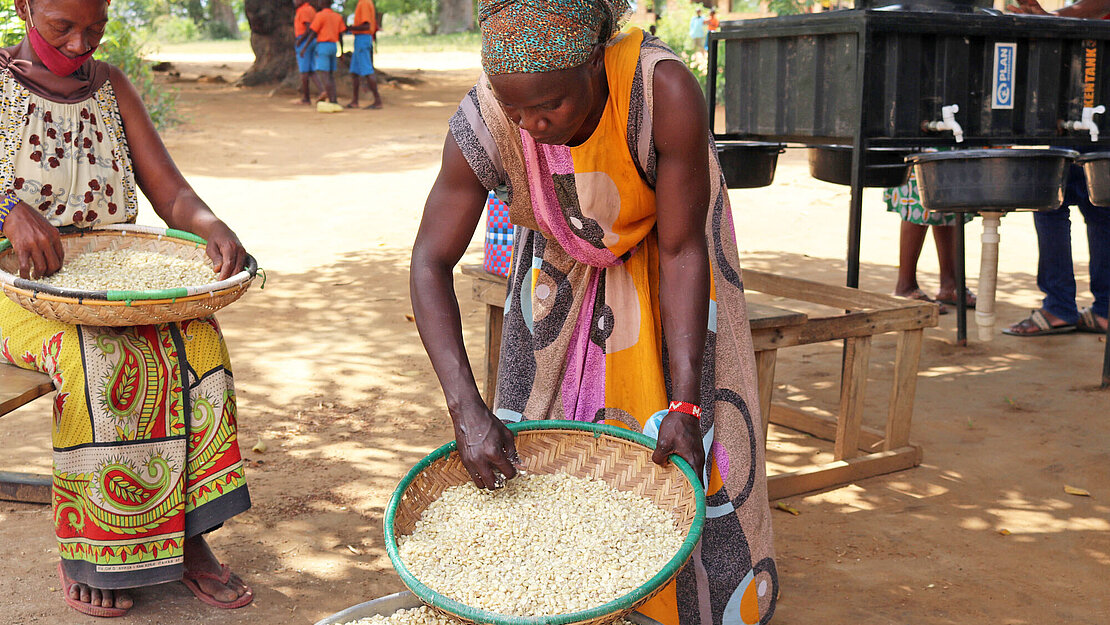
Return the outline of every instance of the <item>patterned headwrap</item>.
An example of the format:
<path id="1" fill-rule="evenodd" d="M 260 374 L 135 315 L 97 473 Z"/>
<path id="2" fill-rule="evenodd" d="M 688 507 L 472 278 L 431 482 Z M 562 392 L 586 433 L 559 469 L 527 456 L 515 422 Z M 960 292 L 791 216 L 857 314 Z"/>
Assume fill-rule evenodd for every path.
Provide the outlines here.
<path id="1" fill-rule="evenodd" d="M 542 72 L 566 69 L 584 64 L 596 44 L 605 42 L 618 32 L 622 23 L 631 11 L 627 0 L 479 0 L 478 20 L 481 28 L 483 68 L 488 75 L 527 72 Z"/>

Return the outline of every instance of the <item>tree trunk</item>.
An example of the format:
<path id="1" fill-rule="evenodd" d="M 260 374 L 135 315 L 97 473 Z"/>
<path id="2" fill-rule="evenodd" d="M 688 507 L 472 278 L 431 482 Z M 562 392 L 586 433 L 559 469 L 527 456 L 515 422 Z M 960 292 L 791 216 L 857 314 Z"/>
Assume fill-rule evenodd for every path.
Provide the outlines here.
<path id="1" fill-rule="evenodd" d="M 291 0 L 245 0 L 244 8 L 251 32 L 251 45 L 256 57 L 252 66 L 240 79 L 241 84 L 248 86 L 281 81 L 288 76 L 297 72 L 293 44 L 293 30 L 294 8 Z"/>
<path id="2" fill-rule="evenodd" d="M 472 30 L 475 26 L 472 0 L 442 0 L 439 4 L 439 10 L 437 22 L 437 33 L 457 33 Z"/>
<path id="3" fill-rule="evenodd" d="M 209 0 L 208 5 L 210 14 L 209 18 L 211 22 L 212 26 L 210 26 L 211 34 L 219 38 L 238 38 L 238 20 L 235 12 L 231 4 L 226 0 Z"/>

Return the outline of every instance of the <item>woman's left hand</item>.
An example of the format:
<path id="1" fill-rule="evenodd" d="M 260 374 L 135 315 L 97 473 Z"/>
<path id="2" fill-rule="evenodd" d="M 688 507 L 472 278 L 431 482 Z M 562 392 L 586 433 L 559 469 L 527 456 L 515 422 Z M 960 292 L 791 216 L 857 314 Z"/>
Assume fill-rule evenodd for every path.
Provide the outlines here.
<path id="1" fill-rule="evenodd" d="M 688 462 L 700 478 L 703 474 L 705 462 L 705 454 L 702 444 L 699 420 L 692 415 L 671 411 L 662 421 L 660 425 L 656 448 L 651 459 L 659 465 L 665 465 L 670 454 L 675 453 Z"/>
<path id="2" fill-rule="evenodd" d="M 225 280 L 243 269 L 246 263 L 247 254 L 243 245 L 233 231 L 221 221 L 217 221 L 204 238 L 208 241 L 206 251 L 219 275 L 218 280 Z"/>

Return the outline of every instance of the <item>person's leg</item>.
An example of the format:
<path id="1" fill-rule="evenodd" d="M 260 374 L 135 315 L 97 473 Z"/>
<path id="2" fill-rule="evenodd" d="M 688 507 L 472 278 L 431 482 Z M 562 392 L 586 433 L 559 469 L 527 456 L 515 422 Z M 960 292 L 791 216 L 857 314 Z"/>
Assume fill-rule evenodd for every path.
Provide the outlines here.
<path id="1" fill-rule="evenodd" d="M 351 102 L 347 106 L 347 108 L 357 108 L 359 107 L 360 75 L 352 73 L 351 75 L 352 81 L 353 93 Z"/>
<path id="2" fill-rule="evenodd" d="M 1037 281 L 1038 287 L 1045 295 L 1041 305 L 1052 325 L 1058 325 L 1054 320 L 1068 324 L 1074 324 L 1078 318 L 1071 240 L 1070 208 L 1065 206 L 1053 211 L 1034 213 L 1033 218 L 1037 234 L 1039 255 Z"/>
<path id="3" fill-rule="evenodd" d="M 1090 263 L 1089 267 L 1091 292 L 1094 298 L 1093 311 L 1098 319 L 1100 326 L 1104 326 L 1110 310 L 1110 208 L 1080 205 L 1080 209 L 1086 222 Z"/>
<path id="4" fill-rule="evenodd" d="M 327 72 L 326 84 L 328 99 L 330 103 L 337 104 L 337 89 L 334 76 L 334 71 Z"/>
<path id="5" fill-rule="evenodd" d="M 901 224 L 899 247 L 899 258 L 898 277 L 894 292 L 896 296 L 910 297 L 916 291 L 920 290 L 917 280 L 916 272 L 918 261 L 928 229 L 928 227 L 903 220 Z"/>
<path id="6" fill-rule="evenodd" d="M 373 73 L 365 77 L 368 88 L 374 98 L 372 103 L 366 108 L 375 108 L 373 109 L 381 108 L 382 104 L 382 100 L 379 91 L 375 75 Z"/>
<path id="7" fill-rule="evenodd" d="M 302 95 L 301 104 L 310 104 L 311 102 L 309 85 L 311 72 L 309 73 L 301 73 L 301 83 Z"/>
<path id="8" fill-rule="evenodd" d="M 957 282 L 955 268 L 958 261 L 955 241 L 957 225 L 934 225 L 931 230 L 936 247 L 940 272 L 940 286 L 935 298 L 939 301 L 956 303 Z M 977 298 L 968 291 L 964 294 L 966 306 L 974 307 Z M 963 219 L 963 214 L 957 214 L 957 219 Z"/>

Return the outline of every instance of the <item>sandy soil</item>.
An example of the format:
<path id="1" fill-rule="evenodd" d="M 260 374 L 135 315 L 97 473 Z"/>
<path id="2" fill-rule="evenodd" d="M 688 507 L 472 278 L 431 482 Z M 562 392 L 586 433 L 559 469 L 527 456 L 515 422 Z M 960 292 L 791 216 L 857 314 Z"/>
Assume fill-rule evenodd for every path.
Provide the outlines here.
<path id="1" fill-rule="evenodd" d="M 211 76 L 232 80 L 245 66 L 243 59 L 175 59 L 183 124 L 165 134 L 167 145 L 198 190 L 234 228 L 267 271 L 267 283 L 219 315 L 236 365 L 241 431 L 254 507 L 211 537 L 215 550 L 253 585 L 257 600 L 244 610 L 224 612 L 202 605 L 179 583 L 138 590 L 133 623 L 310 623 L 351 605 L 402 589 L 383 550 L 382 517 L 387 498 L 404 470 L 451 436 L 442 398 L 412 323 L 407 318 L 407 256 L 427 190 L 435 176 L 446 121 L 478 73 L 474 63 L 449 54 L 380 56 L 378 65 L 425 81 L 416 87 L 384 88 L 386 109 L 322 115 L 296 104 L 294 93 L 238 89 Z M 1103 342 L 1092 334 L 1028 340 L 1006 337 L 956 348 L 954 314 L 926 333 L 912 438 L 926 450 L 921 467 L 786 501 L 801 514 L 774 513 L 782 594 L 776 624 L 1025 624 L 1110 622 L 1110 478 L 1110 393 L 1097 390 Z M 775 186 L 731 193 L 745 265 L 837 284 L 843 284 L 847 189 L 810 179 L 802 150 L 782 157 Z M 0 607 L 7 623 L 93 623 L 65 607 L 59 596 L 50 511 L 40 506 L 0 502 Z M 840 346 L 833 344 L 783 350 L 779 355 L 776 398 L 835 412 Z M 1035 239 L 1028 214 L 1003 218 L 999 318 L 1011 322 L 1037 304 Z M 0 425 L 1 469 L 48 471 L 48 403 L 38 402 L 5 417 Z M 882 292 L 891 290 L 896 270 L 898 219 L 883 212 L 878 191 L 869 191 L 865 208 L 862 287 Z M 831 453 L 827 443 L 772 427 L 768 454 L 772 473 L 821 461 Z M 882 426 L 895 339 L 885 335 L 874 342 L 867 422 Z M 482 313 L 461 277 L 458 285 L 473 363 L 482 350 Z M 1076 226 L 1076 251 L 1082 306 L 1089 303 L 1082 224 Z M 928 242 L 921 264 L 922 286 L 936 290 L 936 256 Z M 1090 489 L 1090 499 L 1064 494 L 1064 484 Z M 480 260 L 480 236 L 475 238 L 465 261 Z M 974 276 L 979 256 L 971 249 L 967 262 Z M 259 439 L 269 444 L 265 454 L 250 451 Z M 157 220 L 148 208 L 141 222 Z"/>

